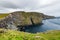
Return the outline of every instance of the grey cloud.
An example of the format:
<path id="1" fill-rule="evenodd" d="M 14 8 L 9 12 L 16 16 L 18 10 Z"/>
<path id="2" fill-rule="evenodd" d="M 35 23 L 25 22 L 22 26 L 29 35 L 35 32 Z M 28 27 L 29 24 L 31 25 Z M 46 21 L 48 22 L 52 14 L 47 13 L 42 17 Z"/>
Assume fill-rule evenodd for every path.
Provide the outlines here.
<path id="1" fill-rule="evenodd" d="M 0 6 L 2 7 L 9 8 L 19 8 L 17 6 L 11 3 L 7 2 L 0 2 Z"/>
<path id="2" fill-rule="evenodd" d="M 16 8 L 14 9 L 18 8 L 22 9 L 23 8 L 28 8 L 26 7 L 33 9 L 37 7 L 38 7 L 37 2 L 37 0 L 13 0 L 13 2 L 9 1 L 5 0 L 7 1 L 2 1 L 0 2 L 0 6 L 8 8 Z M 14 4 L 14 2 L 15 2 L 15 3 Z"/>
<path id="3" fill-rule="evenodd" d="M 10 11 L 5 8 L 11 9 L 9 8 L 14 9 L 23 9 L 28 11 L 29 9 L 29 11 L 33 10 L 31 11 L 35 10 L 39 11 L 40 13 L 40 11 L 46 14 L 50 15 L 54 15 L 55 12 L 55 17 L 56 16 L 59 16 L 57 15 L 56 14 L 59 14 L 60 12 L 59 13 L 60 9 L 60 0 L 55 0 L 57 1 L 47 5 L 41 5 L 37 2 L 41 0 L 7 0 L 3 1 L 5 0 L 0 0 L 0 10 L 4 11 L 5 12 L 6 11 Z M 1 9 L 1 7 L 2 7 L 2 8 Z M 0 12 L 1 12 L 2 11 L 0 11 Z"/>

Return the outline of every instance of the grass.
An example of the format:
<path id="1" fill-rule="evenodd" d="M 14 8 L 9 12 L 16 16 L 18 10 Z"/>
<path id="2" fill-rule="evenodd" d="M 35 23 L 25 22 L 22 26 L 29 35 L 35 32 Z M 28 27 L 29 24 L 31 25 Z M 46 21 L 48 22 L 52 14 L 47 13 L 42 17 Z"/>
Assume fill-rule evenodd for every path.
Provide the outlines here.
<path id="1" fill-rule="evenodd" d="M 9 15 L 10 14 L 0 14 L 0 18 L 3 18 Z"/>
<path id="2" fill-rule="evenodd" d="M 32 33 L 22 32 L 14 30 L 8 30 L 4 29 L 6 30 L 0 29 L 0 40 L 60 40 L 60 31 L 51 31 L 38 33 L 34 34 Z"/>

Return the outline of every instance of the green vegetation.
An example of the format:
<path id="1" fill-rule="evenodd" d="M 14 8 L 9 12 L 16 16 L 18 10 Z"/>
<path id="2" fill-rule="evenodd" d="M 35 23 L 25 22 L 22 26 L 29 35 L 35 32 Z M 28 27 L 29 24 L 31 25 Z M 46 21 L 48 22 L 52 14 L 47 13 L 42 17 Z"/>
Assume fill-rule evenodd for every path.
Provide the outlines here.
<path id="1" fill-rule="evenodd" d="M 0 29 L 0 40 L 60 40 L 60 30 L 58 31 L 52 31 L 39 33 L 34 34 L 32 33 L 20 32 L 21 31 L 12 30 Z"/>
<path id="2" fill-rule="evenodd" d="M 10 14 L 0 14 L 0 18 L 3 18 L 9 15 Z"/>

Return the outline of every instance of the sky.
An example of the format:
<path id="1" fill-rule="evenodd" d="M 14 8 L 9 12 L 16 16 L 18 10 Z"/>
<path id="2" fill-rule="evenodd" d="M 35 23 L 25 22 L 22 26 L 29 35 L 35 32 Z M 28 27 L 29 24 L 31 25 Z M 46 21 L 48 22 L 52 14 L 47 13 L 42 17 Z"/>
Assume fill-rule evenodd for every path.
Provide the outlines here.
<path id="1" fill-rule="evenodd" d="M 60 0 L 0 0 L 0 13 L 10 12 L 19 11 L 28 11 L 31 12 L 29 11 L 41 12 L 47 15 L 58 16 L 60 16 Z"/>

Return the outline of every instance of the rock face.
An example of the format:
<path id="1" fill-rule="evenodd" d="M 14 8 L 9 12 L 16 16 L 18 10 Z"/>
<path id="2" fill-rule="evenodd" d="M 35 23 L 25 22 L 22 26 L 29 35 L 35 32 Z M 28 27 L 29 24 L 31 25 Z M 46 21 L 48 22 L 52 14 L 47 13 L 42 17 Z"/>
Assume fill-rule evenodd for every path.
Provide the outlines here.
<path id="1" fill-rule="evenodd" d="M 17 12 L 13 12 L 9 14 L 8 16 L 6 16 L 3 20 L 0 20 L 0 28 L 13 29 L 13 30 L 17 30 L 18 29 L 17 26 L 35 25 L 35 24 L 39 24 L 39 23 L 41 24 L 43 19 L 46 18 L 46 16 L 43 14 L 42 13 L 38 13 L 38 12 L 24 12 L 24 11 L 17 11 Z M 47 17 L 49 17 L 47 16 Z"/>
<path id="2" fill-rule="evenodd" d="M 42 22 L 42 18 L 39 13 L 30 12 L 26 12 L 20 11 L 22 12 L 14 12 L 10 14 L 11 15 L 7 17 L 10 19 L 9 17 L 11 17 L 11 18 L 13 22 L 14 23 L 16 24 L 14 25 L 23 25 L 21 26 L 27 25 L 31 25 L 35 24 L 40 23 Z"/>

